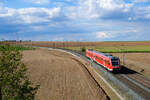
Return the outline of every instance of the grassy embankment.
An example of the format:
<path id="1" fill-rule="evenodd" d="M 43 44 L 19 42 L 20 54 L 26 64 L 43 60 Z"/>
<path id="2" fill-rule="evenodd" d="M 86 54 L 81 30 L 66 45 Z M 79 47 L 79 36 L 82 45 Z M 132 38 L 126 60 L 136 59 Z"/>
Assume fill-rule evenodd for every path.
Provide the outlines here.
<path id="1" fill-rule="evenodd" d="M 130 53 L 148 53 L 149 52 L 150 54 L 150 46 L 148 45 L 142 45 L 144 46 L 140 45 L 135 45 L 137 46 L 88 46 L 84 48 L 89 49 L 91 49 L 105 53 L 123 53 L 121 52 Z M 76 50 L 79 51 L 83 51 L 81 50 L 85 47 L 66 47 L 66 49 Z"/>

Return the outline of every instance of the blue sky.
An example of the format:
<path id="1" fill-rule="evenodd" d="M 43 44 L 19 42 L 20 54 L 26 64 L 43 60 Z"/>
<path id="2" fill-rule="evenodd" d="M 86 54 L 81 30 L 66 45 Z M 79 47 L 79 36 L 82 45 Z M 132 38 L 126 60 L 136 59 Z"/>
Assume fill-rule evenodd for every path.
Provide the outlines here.
<path id="1" fill-rule="evenodd" d="M 44 41 L 139 41 L 150 40 L 150 0 L 1 0 L 0 3 L 0 40 L 23 40 Z"/>

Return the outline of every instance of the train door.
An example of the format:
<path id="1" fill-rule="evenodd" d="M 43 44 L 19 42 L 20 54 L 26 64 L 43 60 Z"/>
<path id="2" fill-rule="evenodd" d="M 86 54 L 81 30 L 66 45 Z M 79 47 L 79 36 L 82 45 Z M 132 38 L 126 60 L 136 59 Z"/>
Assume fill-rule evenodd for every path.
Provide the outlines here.
<path id="1" fill-rule="evenodd" d="M 92 52 L 91 60 L 92 62 L 96 60 L 95 59 L 96 55 L 93 53 Z"/>
<path id="2" fill-rule="evenodd" d="M 106 60 L 104 58 L 103 63 L 104 67 L 106 67 Z"/>
<path id="3" fill-rule="evenodd" d="M 108 69 L 113 69 L 111 68 L 110 59 L 109 59 L 105 61 L 108 63 L 106 64 L 108 65 L 106 65 Z"/>

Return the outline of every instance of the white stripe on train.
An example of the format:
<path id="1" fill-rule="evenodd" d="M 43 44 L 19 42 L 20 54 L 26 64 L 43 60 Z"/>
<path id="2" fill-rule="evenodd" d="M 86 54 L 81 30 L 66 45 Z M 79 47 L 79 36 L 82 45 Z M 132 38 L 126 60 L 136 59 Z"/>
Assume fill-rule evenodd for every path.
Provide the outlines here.
<path id="1" fill-rule="evenodd" d="M 108 69 L 106 70 L 113 71 L 113 69 L 111 69 L 101 64 L 97 61 L 94 59 L 92 59 L 102 66 L 106 68 Z M 89 57 L 91 59 L 88 55 L 86 56 Z"/>

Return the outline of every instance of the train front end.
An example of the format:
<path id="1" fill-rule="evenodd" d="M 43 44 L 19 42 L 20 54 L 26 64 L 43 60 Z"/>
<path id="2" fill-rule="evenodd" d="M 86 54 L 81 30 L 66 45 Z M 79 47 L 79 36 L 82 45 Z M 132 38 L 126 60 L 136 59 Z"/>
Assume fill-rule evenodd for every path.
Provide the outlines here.
<path id="1" fill-rule="evenodd" d="M 112 71 L 120 71 L 121 69 L 120 63 L 120 59 L 117 57 L 112 57 L 111 60 L 112 67 Z"/>

